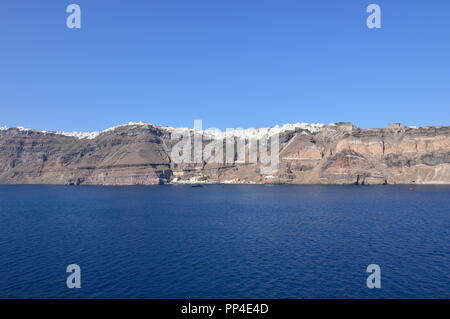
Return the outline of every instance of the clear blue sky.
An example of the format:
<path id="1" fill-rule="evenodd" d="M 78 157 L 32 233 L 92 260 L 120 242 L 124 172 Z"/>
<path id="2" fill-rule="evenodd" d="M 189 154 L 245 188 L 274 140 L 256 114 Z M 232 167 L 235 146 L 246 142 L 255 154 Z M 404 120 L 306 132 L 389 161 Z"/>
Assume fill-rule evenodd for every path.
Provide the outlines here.
<path id="1" fill-rule="evenodd" d="M 350 121 L 361 127 L 383 127 L 392 122 L 402 122 L 408 125 L 450 125 L 450 0 L 175 0 L 42 0 L 36 1 L 2 0 L 0 7 L 0 125 L 29 127 L 52 130 L 99 130 L 130 121 L 144 121 L 163 125 L 192 127 L 194 119 L 203 119 L 205 128 L 263 127 L 295 122 L 325 122 Z M 72 2 L 82 7 L 82 30 L 71 30 L 66 27 L 66 6 Z M 382 6 L 382 30 L 369 30 L 366 25 L 366 8 L 371 2 Z"/>

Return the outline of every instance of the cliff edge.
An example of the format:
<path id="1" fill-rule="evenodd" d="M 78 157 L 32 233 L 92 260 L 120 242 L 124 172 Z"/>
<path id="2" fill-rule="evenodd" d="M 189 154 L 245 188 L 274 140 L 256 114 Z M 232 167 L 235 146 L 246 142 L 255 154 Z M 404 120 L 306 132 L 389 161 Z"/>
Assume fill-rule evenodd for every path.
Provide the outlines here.
<path id="1" fill-rule="evenodd" d="M 225 163 L 208 163 L 203 160 L 197 163 L 178 163 L 173 160 L 173 148 L 181 140 L 172 138 L 175 129 L 139 122 L 116 127 L 102 132 L 82 133 L 49 132 L 20 128 L 0 128 L 0 184 L 114 185 L 152 185 L 166 183 L 272 183 L 295 184 L 450 184 L 450 127 L 406 127 L 398 123 L 383 129 L 361 129 L 349 123 L 340 123 L 329 125 L 294 125 L 258 132 L 265 135 L 275 132 L 279 135 L 279 168 L 275 174 L 261 174 L 261 163 L 240 162 L 236 154 L 231 155 L 234 161 Z M 223 139 L 223 135 L 211 134 L 204 137 L 201 145 L 204 149 L 211 141 Z M 190 135 L 194 130 L 184 129 Z M 237 141 L 240 136 L 231 136 Z"/>

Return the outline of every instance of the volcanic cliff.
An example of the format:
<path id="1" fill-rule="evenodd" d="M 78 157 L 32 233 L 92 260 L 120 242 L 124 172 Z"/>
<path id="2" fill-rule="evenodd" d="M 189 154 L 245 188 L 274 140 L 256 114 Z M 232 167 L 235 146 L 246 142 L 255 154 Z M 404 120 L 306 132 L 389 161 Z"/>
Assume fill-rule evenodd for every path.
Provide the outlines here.
<path id="1" fill-rule="evenodd" d="M 235 162 L 229 163 L 209 163 L 202 161 L 195 163 L 178 163 L 172 159 L 172 149 L 181 140 L 173 138 L 174 129 L 140 122 L 121 126 L 98 133 L 84 134 L 41 131 L 21 128 L 0 128 L 0 184 L 114 185 L 151 185 L 167 183 L 269 183 L 302 184 L 450 184 L 450 127 L 408 127 L 398 124 L 382 129 L 361 129 L 349 123 L 304 127 L 295 125 L 276 130 L 279 135 L 279 171 L 270 175 L 260 173 L 262 164 L 238 161 L 234 153 Z M 202 142 L 203 148 L 215 139 L 222 139 L 221 135 L 205 135 Z M 193 130 L 184 129 L 191 135 Z"/>

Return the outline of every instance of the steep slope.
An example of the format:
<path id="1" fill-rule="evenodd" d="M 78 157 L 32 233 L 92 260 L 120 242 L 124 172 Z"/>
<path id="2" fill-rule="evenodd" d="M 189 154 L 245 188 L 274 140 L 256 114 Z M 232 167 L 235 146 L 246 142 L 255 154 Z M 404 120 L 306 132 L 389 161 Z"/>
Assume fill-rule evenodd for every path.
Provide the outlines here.
<path id="1" fill-rule="evenodd" d="M 196 163 L 178 163 L 172 159 L 172 150 L 181 138 L 172 139 L 175 129 L 143 123 L 131 123 L 96 133 L 60 133 L 14 128 L 0 128 L 0 184 L 116 185 L 151 185 L 169 182 L 183 183 L 188 182 L 264 183 L 323 184 L 450 184 L 450 127 L 407 128 L 401 125 L 393 125 L 384 129 L 360 129 L 349 123 L 307 126 L 302 124 L 254 131 L 260 137 L 278 133 L 280 143 L 279 170 L 272 174 L 263 174 L 261 168 L 265 165 L 250 162 L 247 153 L 245 163 L 240 162 L 237 153 L 232 154 L 230 163 L 208 163 L 204 160 Z M 227 134 L 204 134 L 203 149 L 213 142 L 222 143 L 224 137 L 232 138 L 236 143 L 244 137 L 237 132 Z M 184 134 L 195 134 L 195 130 L 183 129 Z M 227 158 L 225 146 L 223 157 Z"/>

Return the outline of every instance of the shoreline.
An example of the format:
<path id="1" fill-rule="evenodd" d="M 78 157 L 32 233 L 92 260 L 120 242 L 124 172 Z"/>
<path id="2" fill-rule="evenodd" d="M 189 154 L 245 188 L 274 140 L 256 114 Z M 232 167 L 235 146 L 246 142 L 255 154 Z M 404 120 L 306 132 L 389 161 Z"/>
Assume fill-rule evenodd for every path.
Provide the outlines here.
<path id="1" fill-rule="evenodd" d="M 113 185 L 91 184 L 70 185 L 60 184 L 0 184 L 0 187 L 7 186 L 52 186 L 72 188 L 95 187 L 103 187 L 107 188 L 114 187 L 154 187 L 175 186 L 173 187 L 189 186 L 191 187 L 196 185 L 207 186 L 278 186 L 324 186 L 363 187 L 385 187 L 394 186 L 417 187 L 422 187 L 426 186 L 437 187 L 442 186 L 446 187 L 450 187 L 450 184 L 438 183 L 440 184 L 369 184 L 323 184 L 301 183 L 237 183 L 233 184 L 227 183 L 166 183 L 162 184 L 146 184 L 124 185 Z"/>

